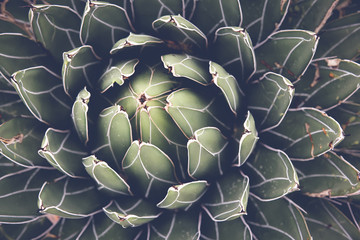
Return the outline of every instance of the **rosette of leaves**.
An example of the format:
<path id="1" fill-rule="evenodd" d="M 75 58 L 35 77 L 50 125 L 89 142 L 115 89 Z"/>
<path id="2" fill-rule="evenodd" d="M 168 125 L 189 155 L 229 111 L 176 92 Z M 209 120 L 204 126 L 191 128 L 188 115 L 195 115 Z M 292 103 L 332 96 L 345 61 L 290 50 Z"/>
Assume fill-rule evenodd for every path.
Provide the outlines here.
<path id="1" fill-rule="evenodd" d="M 159 1 L 148 0 L 88 1 L 8 1 L 1 3 L 0 28 L 0 61 L 1 83 L 0 110 L 2 124 L 0 128 L 0 232 L 4 239 L 302 239 L 359 239 L 359 158 L 360 66 L 357 62 L 360 51 L 360 14 L 352 10 L 360 6 L 350 1 L 324 0 L 286 1 L 215 0 Z"/>

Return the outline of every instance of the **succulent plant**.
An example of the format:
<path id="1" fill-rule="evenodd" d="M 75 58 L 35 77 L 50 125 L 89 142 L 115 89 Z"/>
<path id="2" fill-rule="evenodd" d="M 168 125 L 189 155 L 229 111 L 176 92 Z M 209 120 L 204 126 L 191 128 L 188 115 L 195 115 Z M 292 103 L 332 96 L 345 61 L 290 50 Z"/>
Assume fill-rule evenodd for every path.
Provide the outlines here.
<path id="1" fill-rule="evenodd" d="M 109 0 L 105 1 L 57 0 L 5 0 L 0 5 L 0 117 L 0 239 L 282 239 L 360 239 L 360 126 L 360 63 L 360 3 L 347 0 L 276 0 L 272 1 L 232 0 Z"/>

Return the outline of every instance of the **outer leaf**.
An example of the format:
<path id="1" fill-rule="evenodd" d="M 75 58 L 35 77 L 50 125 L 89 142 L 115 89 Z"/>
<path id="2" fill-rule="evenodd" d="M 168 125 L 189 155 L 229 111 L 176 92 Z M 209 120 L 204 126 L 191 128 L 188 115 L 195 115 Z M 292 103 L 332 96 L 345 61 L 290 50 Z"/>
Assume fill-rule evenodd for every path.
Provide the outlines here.
<path id="1" fill-rule="evenodd" d="M 241 9 L 240 2 L 236 0 L 226 0 L 228 1 L 220 0 L 221 1 L 213 0 L 208 1 L 194 1 L 195 6 L 194 6 L 190 15 L 190 21 L 194 23 L 197 26 L 208 36 L 214 33 L 215 30 L 221 27 L 228 26 L 240 26 L 242 19 L 242 14 Z"/>
<path id="2" fill-rule="evenodd" d="M 90 92 L 87 91 L 86 86 L 84 89 L 80 91 L 73 105 L 72 109 L 72 113 L 71 115 L 76 132 L 81 141 L 85 146 L 89 140 L 88 117 L 88 103 L 90 99 Z"/>
<path id="3" fill-rule="evenodd" d="M 38 45 L 36 43 L 25 36 L 17 33 L 0 33 L 0 72 L 5 78 L 9 78 L 13 73 L 19 70 L 26 68 L 45 64 L 49 62 L 46 52 Z"/>
<path id="4" fill-rule="evenodd" d="M 250 87 L 247 99 L 248 101 L 248 107 L 251 111 L 257 123 L 258 128 L 263 129 L 263 131 L 276 127 L 284 118 L 292 100 L 294 93 L 294 87 L 292 83 L 287 79 L 281 75 L 269 72 L 267 73 L 252 85 Z"/>
<path id="5" fill-rule="evenodd" d="M 216 86 L 218 86 L 224 95 L 227 101 L 229 106 L 235 115 L 236 113 L 240 111 L 240 107 L 242 106 L 242 99 L 244 95 L 244 94 L 235 78 L 231 75 L 220 65 L 214 62 L 210 61 L 209 64 L 209 71 L 212 76 L 212 80 Z"/>
<path id="6" fill-rule="evenodd" d="M 62 53 L 80 46 L 79 32 L 81 21 L 80 15 L 74 10 L 69 7 L 58 5 L 32 5 L 29 12 L 29 20 L 36 39 L 38 41 L 44 46 L 60 64 L 62 61 Z"/>
<path id="7" fill-rule="evenodd" d="M 63 90 L 62 88 L 61 79 L 57 74 L 42 66 L 37 66 L 39 67 L 30 68 L 19 71 L 14 74 L 11 79 L 14 86 L 19 95 L 28 108 L 35 117 L 42 122 L 62 128 L 67 127 L 71 110 L 70 100 Z M 45 102 L 48 104 L 43 104 Z"/>
<path id="8" fill-rule="evenodd" d="M 38 208 L 41 213 L 48 213 L 67 218 L 83 218 L 91 215 L 100 209 L 102 202 L 101 198 L 94 185 L 87 180 L 62 177 L 53 182 L 45 182 L 42 187 L 38 196 Z"/>
<path id="9" fill-rule="evenodd" d="M 101 67 L 100 59 L 95 53 L 92 47 L 93 46 L 85 45 L 78 48 L 63 53 L 62 79 L 65 92 L 69 95 L 75 98 L 79 91 L 85 86 L 92 88 L 94 87 L 96 81 L 100 75 L 99 67 Z"/>
<path id="10" fill-rule="evenodd" d="M 11 120 L 0 125 L 0 150 L 1 154 L 10 160 L 18 165 L 25 167 L 43 167 L 48 166 L 47 162 L 37 154 L 37 151 L 41 145 L 41 140 L 44 134 L 45 130 L 35 119 L 21 118 L 15 118 Z"/>
<path id="11" fill-rule="evenodd" d="M 295 97 L 299 98 L 295 100 L 299 107 L 305 106 L 310 107 L 315 107 L 319 109 L 323 109 L 326 111 L 340 104 L 348 98 L 360 88 L 360 64 L 348 60 L 332 59 L 325 59 L 327 60 L 312 63 L 301 80 L 295 85 L 296 91 Z"/>
<path id="12" fill-rule="evenodd" d="M 250 189 L 252 194 L 256 195 L 261 201 L 272 201 L 282 197 L 293 191 L 299 190 L 299 181 L 294 166 L 286 154 L 279 150 L 272 149 L 258 145 L 254 152 L 253 157 L 245 163 L 251 173 L 251 185 Z"/>
<path id="13" fill-rule="evenodd" d="M 49 163 L 57 169 L 62 172 L 69 176 L 74 177 L 85 175 L 84 170 L 82 164 L 82 158 L 88 155 L 86 150 L 70 131 L 63 131 L 49 128 L 45 133 L 41 146 L 40 150 L 38 152 L 42 157 L 46 158 Z"/>
<path id="14" fill-rule="evenodd" d="M 103 56 L 109 53 L 112 47 L 116 42 L 119 39 L 126 37 L 133 28 L 130 22 L 130 20 L 125 9 L 117 5 L 104 2 L 91 1 L 87 1 L 82 20 L 80 32 L 80 37 L 82 41 L 86 44 L 93 46 L 95 50 L 99 55 Z"/>
<path id="15" fill-rule="evenodd" d="M 303 215 L 298 208 L 297 208 L 291 203 L 283 199 L 267 202 L 262 202 L 251 197 L 249 203 L 248 209 L 249 214 L 245 221 L 250 225 L 252 231 L 256 239 L 311 239 L 310 233 Z"/>
<path id="16" fill-rule="evenodd" d="M 234 75 L 240 85 L 242 85 L 246 83 L 256 70 L 256 63 L 254 51 L 250 36 L 246 30 L 242 28 L 238 27 L 224 27 L 216 30 L 215 35 L 214 44 L 211 51 L 214 58 L 216 62 L 223 66 L 228 72 Z"/>
<path id="17" fill-rule="evenodd" d="M 163 200 L 157 204 L 157 207 L 169 209 L 180 209 L 184 208 L 187 209 L 193 205 L 194 203 L 198 202 L 200 198 L 204 195 L 207 189 L 208 185 L 207 181 L 194 181 L 178 185 L 176 185 L 169 188 L 167 194 Z"/>
<path id="18" fill-rule="evenodd" d="M 360 171 L 353 166 L 342 157 L 332 152 L 329 152 L 311 161 L 301 162 L 294 161 L 294 164 L 298 172 L 301 185 L 301 191 L 310 196 L 319 197 L 323 197 L 327 196 L 332 197 L 343 197 L 360 192 L 360 183 L 359 181 Z"/>
<path id="19" fill-rule="evenodd" d="M 218 179 L 212 186 L 209 190 L 204 197 L 204 201 L 202 207 L 212 220 L 217 222 L 228 221 L 238 218 L 246 213 L 247 204 L 249 191 L 249 178 L 238 171 L 234 170 L 236 171 L 229 172 Z"/>
<path id="20" fill-rule="evenodd" d="M 177 183 L 174 166 L 171 160 L 167 155 L 154 145 L 145 142 L 139 143 L 139 141 L 134 141 L 129 148 L 122 163 L 123 170 L 128 177 L 128 181 L 134 193 L 140 194 L 148 198 L 155 200 L 160 200 L 166 193 L 167 188 L 172 185 Z"/>
<path id="21" fill-rule="evenodd" d="M 251 113 L 248 110 L 246 118 L 243 125 L 243 129 L 244 129 L 239 139 L 236 139 L 239 143 L 238 157 L 237 161 L 236 166 L 240 166 L 245 163 L 245 162 L 253 151 L 259 138 L 254 119 Z"/>
<path id="22" fill-rule="evenodd" d="M 166 55 L 162 55 L 161 59 L 165 68 L 169 70 L 175 77 L 184 77 L 194 81 L 202 85 L 209 85 L 211 80 L 211 76 L 207 70 L 208 66 L 208 61 L 206 60 L 198 59 L 186 54 L 170 54 Z"/>
<path id="23" fill-rule="evenodd" d="M 153 29 L 157 32 L 167 40 L 169 40 L 169 47 L 177 49 L 181 49 L 187 53 L 194 53 L 198 52 L 203 49 L 207 48 L 208 42 L 206 35 L 199 29 L 189 21 L 179 15 L 167 15 L 159 18 L 152 23 Z"/>
<path id="24" fill-rule="evenodd" d="M 154 220 L 160 216 L 161 212 L 153 205 L 151 203 L 141 199 L 133 198 L 125 198 L 118 201 L 112 201 L 111 205 L 104 208 L 103 209 L 107 216 L 113 221 L 121 225 L 123 228 L 140 226 Z"/>
<path id="25" fill-rule="evenodd" d="M 299 30 L 282 30 L 270 35 L 269 39 L 255 50 L 255 53 L 257 57 L 257 73 L 263 73 L 269 70 L 280 74 L 287 78 L 292 82 L 298 80 L 305 71 L 313 57 L 318 43 L 318 38 L 315 33 L 309 31 Z"/>
<path id="26" fill-rule="evenodd" d="M 156 221 L 152 221 L 148 229 L 148 235 L 149 239 L 199 239 L 200 235 L 201 214 L 198 213 L 198 211 L 190 211 L 188 212 L 181 211 L 177 212 L 164 212 Z"/>
<path id="27" fill-rule="evenodd" d="M 340 125 L 332 118 L 327 115 L 323 112 L 314 108 L 303 108 L 296 110 L 289 110 L 287 114 L 279 126 L 272 130 L 265 132 L 261 137 L 272 146 L 280 149 L 286 152 L 290 158 L 301 160 L 308 160 L 320 155 L 330 150 L 344 138 Z"/>
<path id="28" fill-rule="evenodd" d="M 161 45 L 165 42 L 164 41 L 158 38 L 149 35 L 141 34 L 135 34 L 131 32 L 130 32 L 129 36 L 125 38 L 121 39 L 115 43 L 110 52 L 111 54 L 115 54 L 122 51 L 127 48 L 139 47 L 150 46 L 156 46 Z"/>
<path id="29" fill-rule="evenodd" d="M 90 157 L 83 158 L 83 164 L 85 167 L 85 169 L 88 173 L 99 185 L 99 189 L 103 189 L 108 190 L 115 193 L 125 195 L 131 195 L 130 187 L 129 186 L 124 179 L 105 162 L 96 158 L 94 155 L 88 156 Z"/>

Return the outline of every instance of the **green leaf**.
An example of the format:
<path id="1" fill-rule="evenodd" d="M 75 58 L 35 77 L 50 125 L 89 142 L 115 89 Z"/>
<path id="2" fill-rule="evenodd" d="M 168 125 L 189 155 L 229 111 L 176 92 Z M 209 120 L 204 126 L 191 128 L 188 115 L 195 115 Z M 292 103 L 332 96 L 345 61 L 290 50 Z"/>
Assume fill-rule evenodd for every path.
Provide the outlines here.
<path id="1" fill-rule="evenodd" d="M 24 35 L 16 33 L 0 33 L 0 71 L 2 75 L 6 78 L 8 78 L 15 72 L 22 69 L 46 64 L 50 62 L 45 51 L 37 44 Z"/>
<path id="2" fill-rule="evenodd" d="M 29 11 L 29 20 L 36 39 L 39 42 L 45 47 L 56 60 L 58 63 L 62 63 L 62 54 L 66 51 L 81 46 L 79 35 L 79 31 L 81 23 L 81 16 L 74 10 L 67 6 L 55 5 L 32 5 Z"/>
<path id="3" fill-rule="evenodd" d="M 344 138 L 342 130 L 339 124 L 325 113 L 314 108 L 301 108 L 299 109 L 290 109 L 279 126 L 274 129 L 265 132 L 260 136 L 263 140 L 273 147 L 283 150 L 291 159 L 304 160 L 312 159 L 332 149 Z"/>
<path id="4" fill-rule="evenodd" d="M 90 99 L 91 94 L 87 91 L 86 86 L 84 89 L 79 92 L 78 96 L 77 96 L 72 108 L 72 113 L 71 115 L 76 132 L 81 142 L 86 146 L 89 140 L 89 131 L 88 126 L 89 122 L 88 117 L 88 103 Z"/>
<path id="5" fill-rule="evenodd" d="M 115 105 L 105 109 L 99 114 L 99 118 L 97 124 L 97 132 L 95 142 L 95 147 L 91 154 L 97 155 L 101 159 L 108 163 L 112 168 L 120 169 L 120 166 L 126 152 L 130 146 L 132 141 L 132 130 L 128 115 L 121 106 Z"/>
<path id="6" fill-rule="evenodd" d="M 164 41 L 158 38 L 149 35 L 141 34 L 135 34 L 131 32 L 130 32 L 129 36 L 125 38 L 121 39 L 115 43 L 110 52 L 111 54 L 115 54 L 122 51 L 127 48 L 139 47 L 156 46 L 161 45 L 165 42 Z"/>
<path id="7" fill-rule="evenodd" d="M 315 53 L 318 41 L 318 38 L 316 34 L 312 32 L 303 30 L 281 30 L 270 35 L 267 41 L 255 49 L 255 51 L 257 62 L 257 74 L 262 74 L 268 71 L 277 72 L 293 82 L 299 79 L 303 74 L 310 63 Z"/>
<path id="8" fill-rule="evenodd" d="M 249 191 L 249 178 L 237 170 L 233 170 L 225 175 L 221 176 L 212 186 L 205 195 L 202 207 L 205 211 L 210 217 L 213 221 L 220 222 L 233 220 L 247 213 L 247 206 Z"/>
<path id="9" fill-rule="evenodd" d="M 115 222 L 119 224 L 124 228 L 131 227 L 137 227 L 150 222 L 159 217 L 161 213 L 153 204 L 143 199 L 131 198 L 124 198 L 117 201 L 113 200 L 110 206 L 104 207 L 103 210 L 110 219 Z"/>
<path id="10" fill-rule="evenodd" d="M 256 61 L 253 47 L 250 36 L 246 30 L 242 28 L 238 27 L 223 27 L 216 30 L 215 35 L 214 43 L 211 51 L 215 61 L 221 65 L 230 73 L 234 76 L 240 85 L 244 85 L 250 78 L 254 73 L 256 69 Z"/>
<path id="11" fill-rule="evenodd" d="M 353 239 L 359 239 L 360 235 L 359 228 L 358 230 L 349 219 L 336 207 L 328 201 L 322 199 L 316 198 L 308 198 L 301 202 L 303 202 L 305 206 L 303 206 L 306 212 L 308 213 L 305 217 L 310 231 L 314 239 L 344 240 Z"/>
<path id="12" fill-rule="evenodd" d="M 96 158 L 96 156 L 92 155 L 83 159 L 83 164 L 88 174 L 96 181 L 99 186 L 99 189 L 104 189 L 117 194 L 128 195 L 132 195 L 131 191 L 129 186 L 124 179 L 105 162 Z"/>
<path id="13" fill-rule="evenodd" d="M 274 201 L 266 202 L 262 202 L 250 196 L 248 207 L 248 217 L 245 218 L 247 223 L 249 224 L 254 236 L 257 239 L 312 239 L 307 225 L 303 215 L 298 208 L 291 203 L 282 198 Z"/>
<path id="14" fill-rule="evenodd" d="M 308 69 L 300 81 L 295 85 L 296 91 L 295 95 L 296 101 L 298 107 L 315 107 L 319 109 L 323 109 L 326 111 L 341 104 L 360 88 L 360 64 L 349 60 L 331 59 L 325 59 L 325 60 L 313 62 Z"/>
<path id="15" fill-rule="evenodd" d="M 287 79 L 279 74 L 269 72 L 265 74 L 259 79 L 249 86 L 247 101 L 248 99 L 248 107 L 252 113 L 257 123 L 258 128 L 262 129 L 265 131 L 275 127 L 282 121 L 285 116 L 293 98 L 294 92 L 294 87 L 292 83 Z"/>
<path id="16" fill-rule="evenodd" d="M 199 239 L 200 235 L 201 216 L 198 211 L 180 211 L 178 212 L 165 212 L 156 220 L 151 223 L 148 229 L 147 236 L 151 239 Z"/>
<path id="17" fill-rule="evenodd" d="M 40 150 L 38 151 L 39 155 L 47 159 L 48 162 L 55 168 L 69 176 L 73 177 L 84 176 L 85 174 L 82 163 L 82 158 L 88 155 L 87 151 L 74 135 L 68 130 L 57 130 L 49 127 L 45 133 L 41 146 Z"/>
<path id="18" fill-rule="evenodd" d="M 233 159 L 229 155 L 229 147 L 230 145 L 227 139 L 221 132 L 218 128 L 212 127 L 206 127 L 197 130 L 194 134 L 194 137 L 189 140 L 187 144 L 188 154 L 188 173 L 192 178 L 197 179 L 212 179 L 218 176 L 223 174 L 226 167 L 229 166 L 230 162 Z"/>
<path id="19" fill-rule="evenodd" d="M 332 152 L 330 152 L 318 157 L 311 161 L 294 161 L 294 165 L 298 173 L 302 192 L 310 196 L 317 197 L 345 197 L 355 193 L 357 194 L 360 190 L 360 183 L 359 181 L 360 171 L 353 166 L 342 157 Z"/>
<path id="20" fill-rule="evenodd" d="M 53 228 L 53 224 L 44 216 L 45 217 L 38 218 L 35 220 L 31 222 L 22 224 L 1 224 L 0 229 L 0 233 L 4 240 L 17 239 L 41 239 L 44 233 L 48 232 Z"/>
<path id="21" fill-rule="evenodd" d="M 41 145 L 41 140 L 45 132 L 45 128 L 37 121 L 35 119 L 27 118 L 15 118 L 0 125 L 0 153 L 7 158 L 18 165 L 25 167 L 47 167 L 48 163 L 42 158 L 37 154 L 37 152 Z"/>
<path id="22" fill-rule="evenodd" d="M 254 119 L 251 113 L 248 111 L 243 125 L 243 129 L 244 129 L 239 139 L 235 138 L 239 143 L 238 157 L 237 159 L 236 166 L 240 166 L 243 165 L 253 151 L 259 138 Z"/>
<path id="23" fill-rule="evenodd" d="M 299 190 L 299 181 L 294 166 L 286 154 L 280 150 L 276 150 L 265 146 L 258 145 L 251 158 L 246 163 L 247 169 L 246 173 L 251 176 L 251 184 L 250 189 L 252 194 L 256 195 L 256 197 L 262 201 L 272 201 L 282 197 L 294 191 Z"/>
<path id="24" fill-rule="evenodd" d="M 132 190 L 135 194 L 139 194 L 155 201 L 162 199 L 166 192 L 169 186 L 173 185 L 178 183 L 175 173 L 174 165 L 170 158 L 156 146 L 145 142 L 134 141 L 129 148 L 122 163 L 122 167 L 128 178 L 128 182 Z"/>
<path id="25" fill-rule="evenodd" d="M 208 44 L 207 38 L 203 32 L 190 22 L 186 19 L 179 15 L 166 15 L 159 18 L 152 23 L 154 30 L 161 36 L 167 40 L 169 40 L 168 46 L 171 48 L 180 49 L 187 53 L 197 53 L 202 50 L 207 48 Z"/>
<path id="26" fill-rule="evenodd" d="M 207 36 L 211 36 L 215 30 L 221 27 L 228 26 L 240 26 L 242 19 L 242 14 L 241 9 L 240 2 L 236 0 L 220 0 L 222 1 L 214 0 L 208 1 L 195 1 L 195 6 L 190 14 L 190 21 L 200 28 Z"/>
<path id="27" fill-rule="evenodd" d="M 28 68 L 14 73 L 11 79 L 14 87 L 25 104 L 31 112 L 38 120 L 47 124 L 61 128 L 67 127 L 70 119 L 71 105 L 69 97 L 64 92 L 61 82 L 61 77 L 47 68 L 42 66 Z M 46 104 L 42 103 L 46 102 Z"/>
<path id="28" fill-rule="evenodd" d="M 252 38 L 252 42 L 256 45 L 258 45 L 269 37 L 269 35 L 277 30 L 283 21 L 288 11 L 288 8 L 291 1 L 287 0 L 273 0 L 270 2 L 266 0 L 256 1 L 240 0 L 243 16 L 243 21 L 241 26 L 247 30 Z"/>
<path id="29" fill-rule="evenodd" d="M 170 54 L 161 56 L 161 60 L 165 68 L 169 70 L 173 75 L 175 77 L 184 77 L 205 86 L 209 85 L 211 82 L 211 76 L 207 69 L 209 64 L 207 60 L 198 59 L 186 54 Z"/>
<path id="30" fill-rule="evenodd" d="M 231 75 L 220 65 L 214 62 L 210 61 L 209 64 L 209 71 L 212 76 L 212 80 L 217 87 L 219 87 L 226 99 L 228 104 L 232 111 L 235 115 L 240 111 L 240 107 L 242 106 L 242 99 L 244 95 L 244 94 L 235 78 Z"/>
<path id="31" fill-rule="evenodd" d="M 107 55 L 110 51 L 112 47 L 118 40 L 127 36 L 133 29 L 128 15 L 124 8 L 117 5 L 104 2 L 91 1 L 87 1 L 86 5 L 82 19 L 80 33 L 80 37 L 82 42 L 89 45 L 93 46 L 95 51 L 102 56 Z"/>
<path id="32" fill-rule="evenodd" d="M 202 180 L 200 181 L 195 181 L 173 186 L 168 189 L 167 194 L 164 199 L 160 201 L 156 206 L 160 208 L 173 209 L 186 209 L 190 208 L 193 204 L 198 202 L 205 193 L 209 184 L 206 181 Z"/>
<path id="33" fill-rule="evenodd" d="M 42 187 L 38 196 L 38 208 L 41 213 L 48 213 L 67 218 L 83 218 L 92 215 L 101 208 L 103 199 L 102 201 L 101 197 L 93 184 L 86 179 L 77 179 L 66 177 L 67 178 L 62 177 L 52 182 L 45 182 Z"/>
<path id="34" fill-rule="evenodd" d="M 348 15 L 342 18 L 339 18 L 326 24 L 320 33 L 320 39 L 319 46 L 316 52 L 315 58 L 334 57 L 345 59 L 354 59 L 359 56 L 360 44 L 358 40 L 360 35 L 360 13 L 353 13 L 355 14 Z"/>
<path id="35" fill-rule="evenodd" d="M 108 68 L 100 78 L 98 81 L 100 90 L 102 94 L 103 93 L 111 87 L 113 87 L 116 82 L 119 86 L 123 85 L 125 80 L 132 76 L 135 72 L 135 68 L 139 61 L 138 59 L 132 59 L 128 60 L 124 60 L 117 63 Z"/>

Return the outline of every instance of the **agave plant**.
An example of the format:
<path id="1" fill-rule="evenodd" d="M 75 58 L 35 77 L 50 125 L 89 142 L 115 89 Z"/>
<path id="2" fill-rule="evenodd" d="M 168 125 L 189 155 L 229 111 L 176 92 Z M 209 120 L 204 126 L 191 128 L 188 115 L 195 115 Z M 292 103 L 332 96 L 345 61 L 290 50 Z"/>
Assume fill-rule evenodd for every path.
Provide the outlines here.
<path id="1" fill-rule="evenodd" d="M 0 233 L 3 239 L 292 239 L 360 239 L 359 225 L 360 193 L 360 127 L 360 67 L 359 63 L 360 47 L 360 4 L 346 0 L 260 1 L 244 0 L 121 0 L 93 1 L 28 0 L 20 1 L 5 0 L 1 3 L 0 26 L 0 122 Z"/>

